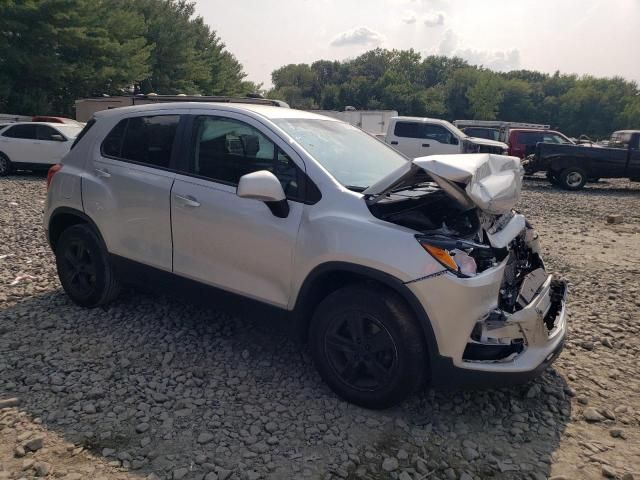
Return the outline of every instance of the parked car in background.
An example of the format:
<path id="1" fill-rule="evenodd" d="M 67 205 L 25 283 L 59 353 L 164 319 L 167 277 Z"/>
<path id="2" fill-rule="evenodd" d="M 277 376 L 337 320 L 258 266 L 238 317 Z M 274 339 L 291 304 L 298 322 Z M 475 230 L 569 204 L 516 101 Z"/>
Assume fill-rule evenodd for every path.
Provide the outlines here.
<path id="1" fill-rule="evenodd" d="M 290 318 L 295 329 L 307 342 L 320 375 L 337 394 L 350 401 L 369 408 L 384 408 L 399 402 L 429 379 L 433 384 L 470 383 L 485 385 L 522 382 L 538 375 L 560 354 L 566 333 L 566 284 L 545 272 L 537 235 L 524 216 L 513 211 L 521 190 L 521 164 L 514 157 L 486 154 L 429 156 L 412 161 L 365 132 L 345 122 L 303 111 L 263 105 L 174 103 L 120 108 L 96 113 L 69 154 L 49 172 L 44 225 L 63 288 L 74 302 L 88 308 L 103 305 L 116 298 L 121 282 L 157 283 L 170 286 L 207 287 L 243 298 L 243 303 L 259 304 Z"/>
<path id="2" fill-rule="evenodd" d="M 83 128 L 74 124 L 46 123 L 42 122 L 17 122 L 0 127 L 0 176 L 6 175 L 17 169 L 47 169 L 52 165 L 58 163 L 69 151 L 72 144 Z"/>
<path id="3" fill-rule="evenodd" d="M 500 141 L 500 130 L 496 128 L 478 127 L 467 127 L 461 129 L 464 133 L 471 137 L 479 138 L 483 138 L 491 140 Z"/>
<path id="4" fill-rule="evenodd" d="M 530 174 L 541 171 L 545 171 L 551 183 L 558 185 L 568 190 L 580 190 L 590 178 L 627 178 L 640 182 L 640 130 L 625 130 L 614 132 L 610 138 L 608 147 L 596 148 L 581 145 L 550 143 L 539 143 L 534 154 L 528 157 L 524 163 L 525 172 Z"/>
<path id="5" fill-rule="evenodd" d="M 508 139 L 509 155 L 523 158 L 534 153 L 537 143 L 570 144 L 575 144 L 568 137 L 558 131 L 550 130 L 518 129 L 510 129 Z"/>
<path id="6" fill-rule="evenodd" d="M 474 128 L 496 130 L 499 132 L 498 137 L 493 139 L 507 143 L 509 136 L 509 131 L 512 129 L 527 129 L 548 130 L 552 126 L 548 125 L 523 122 L 516 122 L 496 120 L 456 120 L 452 123 L 457 127 L 463 130 L 470 128 Z M 467 133 L 471 136 L 476 136 L 475 134 Z M 482 138 L 486 138 L 483 135 Z"/>
<path id="7" fill-rule="evenodd" d="M 508 148 L 505 143 L 481 138 L 470 137 L 452 124 L 444 120 L 420 117 L 400 117 L 391 117 L 384 141 L 400 152 L 410 158 L 417 158 L 430 155 L 469 153 L 485 153 L 506 154 Z"/>
<path id="8" fill-rule="evenodd" d="M 50 116 L 35 116 L 31 118 L 33 122 L 38 122 L 57 123 L 73 125 L 81 127 L 85 124 L 69 118 L 64 117 Z"/>

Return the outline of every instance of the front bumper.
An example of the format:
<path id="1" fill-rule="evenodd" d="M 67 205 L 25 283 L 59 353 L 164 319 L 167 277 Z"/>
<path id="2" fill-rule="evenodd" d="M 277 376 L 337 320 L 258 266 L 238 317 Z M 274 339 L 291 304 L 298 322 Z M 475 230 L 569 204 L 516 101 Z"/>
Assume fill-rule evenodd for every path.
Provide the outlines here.
<path id="1" fill-rule="evenodd" d="M 567 288 L 566 283 L 547 275 L 537 292 L 526 305 L 514 313 L 501 312 L 497 305 L 506 262 L 470 278 L 459 278 L 449 273 L 406 284 L 425 308 L 433 329 L 438 351 L 431 356 L 432 384 L 439 385 L 455 383 L 487 386 L 523 383 L 538 375 L 557 358 L 563 347 L 567 331 L 566 308 Z M 502 317 L 502 322 L 493 322 L 491 333 L 497 338 L 517 337 L 522 343 L 520 350 L 505 358 L 477 360 L 465 359 L 465 350 L 471 340 L 472 331 L 495 314 Z"/>

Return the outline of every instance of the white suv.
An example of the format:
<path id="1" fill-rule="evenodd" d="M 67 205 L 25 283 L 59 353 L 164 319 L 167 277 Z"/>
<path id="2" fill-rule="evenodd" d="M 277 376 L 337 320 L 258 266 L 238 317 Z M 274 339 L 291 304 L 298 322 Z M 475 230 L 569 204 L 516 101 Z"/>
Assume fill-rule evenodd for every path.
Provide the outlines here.
<path id="1" fill-rule="evenodd" d="M 436 384 L 449 383 L 502 384 L 530 379 L 548 366 L 560 352 L 566 335 L 565 283 L 545 273 L 534 230 L 513 207 L 519 196 L 522 174 L 517 158 L 486 154 L 430 156 L 411 161 L 382 142 L 345 122 L 293 109 L 247 104 L 177 103 L 127 107 L 100 112 L 87 124 L 71 152 L 48 173 L 49 188 L 44 223 L 56 260 L 61 284 L 74 302 L 90 308 L 113 300 L 123 282 L 205 286 L 288 315 L 307 342 L 321 376 L 342 398 L 373 409 L 393 405 L 427 381 Z"/>

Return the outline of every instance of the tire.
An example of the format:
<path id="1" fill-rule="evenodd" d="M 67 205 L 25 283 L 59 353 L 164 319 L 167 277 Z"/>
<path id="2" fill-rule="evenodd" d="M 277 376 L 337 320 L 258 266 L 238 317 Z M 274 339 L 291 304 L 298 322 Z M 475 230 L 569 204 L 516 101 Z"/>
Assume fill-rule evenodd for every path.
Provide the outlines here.
<path id="1" fill-rule="evenodd" d="M 551 184 L 556 186 L 559 185 L 559 181 L 558 176 L 556 173 L 549 171 L 546 173 L 546 177 Z"/>
<path id="2" fill-rule="evenodd" d="M 12 171 L 12 166 L 11 162 L 8 157 L 4 154 L 0 152 L 0 177 L 9 175 Z"/>
<path id="3" fill-rule="evenodd" d="M 72 226 L 63 231 L 56 244 L 55 252 L 58 275 L 63 288 L 72 301 L 81 306 L 90 308 L 106 304 L 116 298 L 120 290 L 118 281 L 109 260 L 107 252 L 101 240 L 90 225 L 82 224 Z"/>
<path id="4" fill-rule="evenodd" d="M 387 408 L 400 402 L 422 385 L 427 371 L 428 357 L 422 334 L 412 313 L 403 300 L 393 291 L 377 286 L 362 283 L 344 287 L 328 295 L 319 305 L 315 311 L 310 329 L 310 346 L 315 365 L 323 379 L 337 395 L 348 401 L 366 408 L 377 409 Z"/>
<path id="5" fill-rule="evenodd" d="M 588 177 L 585 171 L 577 167 L 569 167 L 561 172 L 559 176 L 559 182 L 561 187 L 567 190 L 571 190 L 573 191 L 582 189 L 586 183 Z"/>

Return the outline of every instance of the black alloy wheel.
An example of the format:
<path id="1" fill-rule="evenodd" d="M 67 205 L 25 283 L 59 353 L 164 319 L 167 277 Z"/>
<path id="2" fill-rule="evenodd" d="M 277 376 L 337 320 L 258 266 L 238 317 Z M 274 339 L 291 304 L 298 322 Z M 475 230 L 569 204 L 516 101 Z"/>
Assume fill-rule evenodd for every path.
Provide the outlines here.
<path id="1" fill-rule="evenodd" d="M 330 364 L 338 378 L 351 388 L 362 391 L 374 391 L 385 385 L 390 377 L 395 374 L 398 367 L 398 356 L 397 347 L 391 335 L 381 322 L 374 317 L 362 311 L 352 311 L 343 313 L 333 318 L 330 323 L 328 331 L 324 339 L 324 349 Z"/>

